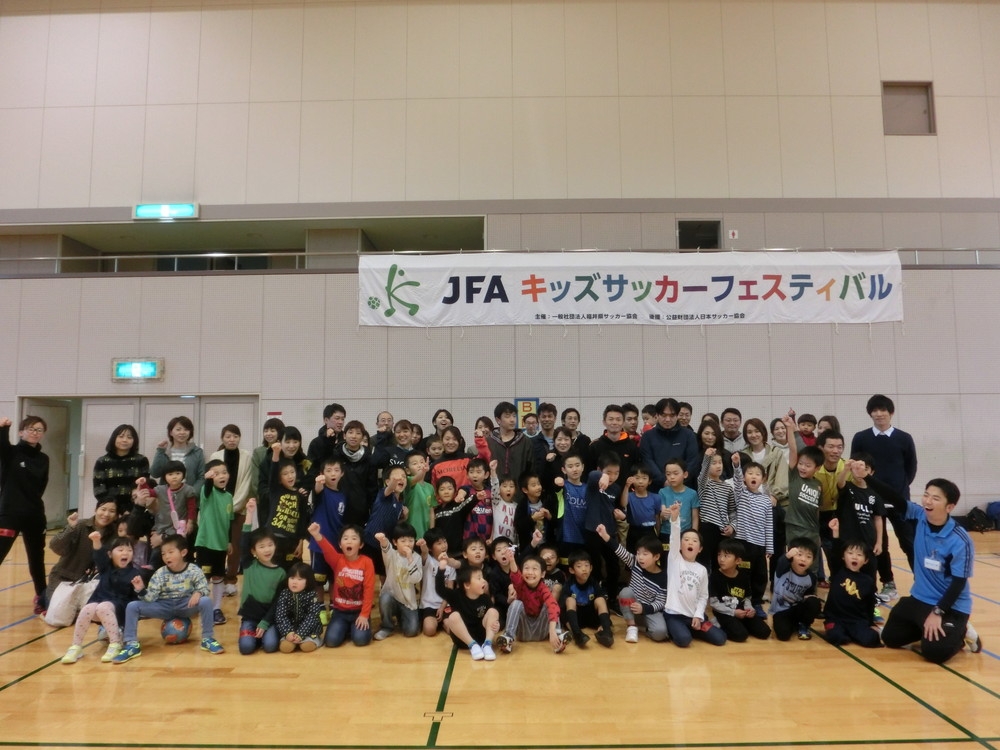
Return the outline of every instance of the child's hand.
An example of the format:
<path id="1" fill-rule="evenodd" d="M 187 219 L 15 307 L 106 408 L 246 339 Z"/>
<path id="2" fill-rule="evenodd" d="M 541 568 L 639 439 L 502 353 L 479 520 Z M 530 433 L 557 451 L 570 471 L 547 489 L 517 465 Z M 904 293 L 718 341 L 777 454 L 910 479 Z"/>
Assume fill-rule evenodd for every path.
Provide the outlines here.
<path id="1" fill-rule="evenodd" d="M 259 639 L 264 637 L 265 630 L 259 626 L 255 628 L 254 637 Z"/>
<path id="2" fill-rule="evenodd" d="M 369 630 L 370 626 L 369 618 L 359 615 L 355 622 L 355 626 L 360 630 Z"/>
<path id="3" fill-rule="evenodd" d="M 285 640 L 296 644 L 301 643 L 302 639 L 296 632 L 291 632 L 286 635 Z"/>
<path id="4" fill-rule="evenodd" d="M 204 478 L 209 481 L 213 480 L 216 474 L 216 470 L 217 469 L 213 468 L 206 471 L 204 475 Z"/>
<path id="5" fill-rule="evenodd" d="M 798 551 L 796 547 L 790 547 L 786 553 L 786 558 L 791 559 L 796 555 Z"/>
<path id="6" fill-rule="evenodd" d="M 604 525 L 600 524 L 595 528 L 595 532 L 600 536 L 602 540 L 606 542 L 610 540 L 610 537 Z"/>
<path id="7" fill-rule="evenodd" d="M 740 466 L 740 454 L 737 452 L 732 452 L 732 464 L 735 468 Z"/>
<path id="8" fill-rule="evenodd" d="M 189 599 L 187 605 L 189 609 L 197 606 L 201 598 L 200 592 L 195 591 Z"/>
<path id="9" fill-rule="evenodd" d="M 95 531 L 88 534 L 88 537 L 91 541 L 99 544 L 101 539 L 101 535 L 99 531 Z"/>
<path id="10" fill-rule="evenodd" d="M 626 481 L 625 484 L 625 488 L 626 490 L 631 489 L 631 488 L 634 484 L 635 477 L 633 476 L 629 476 Z"/>
<path id="11" fill-rule="evenodd" d="M 624 511 L 619 508 L 615 508 L 613 511 L 614 518 L 618 521 L 623 521 L 626 519 L 626 515 Z"/>
<path id="12" fill-rule="evenodd" d="M 409 514 L 409 508 L 404 505 L 400 513 L 399 520 L 401 522 L 407 521 Z"/>
<path id="13" fill-rule="evenodd" d="M 316 477 L 315 482 L 315 488 L 318 493 L 325 485 L 325 477 L 321 474 Z"/>
<path id="14" fill-rule="evenodd" d="M 660 515 L 661 520 L 668 520 L 669 516 L 669 508 L 666 506 L 661 506 Z"/>
<path id="15" fill-rule="evenodd" d="M 555 632 L 554 627 L 549 634 L 549 639 L 550 645 L 556 653 L 560 652 L 564 649 L 564 645 L 560 639 L 558 633 Z"/>
<path id="16" fill-rule="evenodd" d="M 553 481 L 554 485 L 561 488 L 565 486 L 565 480 L 561 477 L 556 477 Z"/>
<path id="17" fill-rule="evenodd" d="M 551 462 L 555 460 L 557 456 L 557 455 L 554 451 L 550 451 L 550 452 L 546 454 L 546 460 L 547 462 Z"/>
<path id="18" fill-rule="evenodd" d="M 282 447 L 280 441 L 276 441 L 276 442 L 272 444 L 271 448 L 273 456 L 277 456 L 281 453 Z"/>
<path id="19" fill-rule="evenodd" d="M 387 538 L 385 534 L 381 532 L 377 532 L 374 536 L 376 540 L 381 545 L 385 545 L 387 541 Z"/>
<path id="20" fill-rule="evenodd" d="M 486 431 L 481 428 L 477 428 L 474 432 L 474 436 L 477 438 L 484 438 L 485 436 L 485 432 Z"/>
<path id="21" fill-rule="evenodd" d="M 730 524 L 725 527 L 722 531 L 722 535 L 725 536 L 730 537 L 734 535 L 735 531 L 734 527 Z"/>
<path id="22" fill-rule="evenodd" d="M 439 569 L 444 570 L 448 565 L 448 556 L 447 552 L 442 552 L 438 557 L 439 565 Z"/>
<path id="23" fill-rule="evenodd" d="M 74 511 L 74 512 L 70 514 L 67 518 L 67 523 L 70 528 L 75 528 L 79 520 L 79 516 L 78 512 Z"/>
<path id="24" fill-rule="evenodd" d="M 629 608 L 635 614 L 643 614 L 642 604 L 637 601 L 632 601 Z"/>
<path id="25" fill-rule="evenodd" d="M 136 592 L 142 591 L 145 586 L 141 577 L 137 575 L 132 578 L 131 582 L 134 589 Z"/>
<path id="26" fill-rule="evenodd" d="M 489 462 L 489 466 L 491 471 L 491 474 L 495 473 L 499 465 L 497 460 L 495 459 L 494 459 Z"/>
<path id="27" fill-rule="evenodd" d="M 609 475 L 603 472 L 598 482 L 599 489 L 603 491 L 607 489 L 611 482 Z"/>
<path id="28" fill-rule="evenodd" d="M 715 447 L 710 447 L 705 449 L 705 452 L 704 452 L 706 456 L 712 456 L 716 455 L 717 451 Z"/>
<path id="29" fill-rule="evenodd" d="M 164 439 L 157 444 L 158 449 L 164 449 L 164 450 L 168 447 L 169 443 L 168 439 Z"/>
<path id="30" fill-rule="evenodd" d="M 829 521 L 828 526 L 831 531 L 835 533 L 839 531 L 839 520 L 835 517 Z"/>
<path id="31" fill-rule="evenodd" d="M 692 629 L 697 630 L 701 628 L 702 623 L 702 619 L 697 617 L 693 617 L 691 621 L 691 625 Z"/>
<path id="32" fill-rule="evenodd" d="M 255 498 L 249 498 L 245 506 L 245 512 L 248 517 L 252 516 L 256 513 L 257 507 L 257 502 Z"/>
<path id="33" fill-rule="evenodd" d="M 672 523 L 677 521 L 679 519 L 680 511 L 680 502 L 676 502 L 670 506 L 670 516 Z"/>
<path id="34" fill-rule="evenodd" d="M 322 536 L 319 524 L 314 522 L 308 526 L 307 531 L 316 541 L 320 541 L 322 538 Z"/>
<path id="35" fill-rule="evenodd" d="M 544 536 L 540 530 L 536 529 L 533 532 L 531 542 L 531 547 L 538 547 L 544 540 Z"/>
<path id="36" fill-rule="evenodd" d="M 150 546 L 154 548 L 159 548 L 162 544 L 163 536 L 158 532 L 155 531 L 150 534 Z"/>
<path id="37" fill-rule="evenodd" d="M 485 500 L 487 497 L 487 493 L 485 489 L 481 490 L 480 490 L 475 493 L 477 499 L 480 500 Z"/>
<path id="38" fill-rule="evenodd" d="M 415 545 L 420 552 L 423 553 L 427 551 L 427 544 L 425 538 L 421 538 L 416 540 Z"/>
<path id="39" fill-rule="evenodd" d="M 509 604 L 517 599 L 516 591 L 511 583 L 508 588 L 507 597 L 507 603 Z"/>
<path id="40" fill-rule="evenodd" d="M 11 427 L 12 423 L 11 419 L 7 417 L 2 417 L 4 418 L 0 418 L 0 428 L 7 427 Z"/>

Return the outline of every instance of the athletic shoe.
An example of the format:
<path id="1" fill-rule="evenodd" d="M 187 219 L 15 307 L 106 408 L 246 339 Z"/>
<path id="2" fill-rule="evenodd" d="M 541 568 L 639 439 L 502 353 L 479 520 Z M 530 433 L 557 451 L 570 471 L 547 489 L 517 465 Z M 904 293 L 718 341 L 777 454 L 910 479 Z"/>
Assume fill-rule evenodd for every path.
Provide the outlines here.
<path id="1" fill-rule="evenodd" d="M 213 612 L 213 621 L 214 625 L 223 625 L 228 621 L 221 609 L 215 609 Z"/>
<path id="2" fill-rule="evenodd" d="M 583 649 L 590 640 L 590 636 L 581 631 L 574 636 L 574 640 L 577 646 Z"/>
<path id="3" fill-rule="evenodd" d="M 43 595 L 36 595 L 33 599 L 33 614 L 41 616 L 46 613 L 46 608 Z"/>
<path id="4" fill-rule="evenodd" d="M 112 658 L 112 663 L 117 664 L 122 664 L 134 658 L 141 656 L 141 648 L 139 642 L 133 641 L 125 644 L 116 656 Z"/>
<path id="5" fill-rule="evenodd" d="M 813 638 L 811 630 L 808 627 L 804 625 L 800 625 L 798 631 L 798 639 L 803 641 L 810 640 Z"/>
<path id="6" fill-rule="evenodd" d="M 385 639 L 389 637 L 393 634 L 393 629 L 388 629 L 380 628 L 374 635 L 374 640 L 380 641 Z"/>
<path id="7" fill-rule="evenodd" d="M 108 641 L 109 639 L 107 632 L 103 625 L 99 627 L 97 636 L 98 640 Z"/>
<path id="8" fill-rule="evenodd" d="M 310 640 L 306 640 L 299 644 L 302 652 L 309 653 L 314 651 L 318 648 L 318 644 L 315 642 Z"/>
<path id="9" fill-rule="evenodd" d="M 330 619 L 330 614 L 329 610 L 324 608 L 320 612 L 319 616 L 321 623 L 324 627 L 329 625 Z"/>
<path id="10" fill-rule="evenodd" d="M 496 649 L 502 653 L 512 653 L 514 642 L 514 638 L 504 633 L 503 633 L 496 636 L 495 641 Z"/>
<path id="11" fill-rule="evenodd" d="M 123 647 L 120 643 L 109 643 L 104 655 L 101 658 L 101 662 L 105 663 L 109 663 L 113 661 L 114 657 L 116 657 Z"/>
<path id="12" fill-rule="evenodd" d="M 82 646 L 75 645 L 71 645 L 60 661 L 64 664 L 71 664 L 75 663 L 83 657 L 83 650 Z"/>
<path id="13" fill-rule="evenodd" d="M 283 639 L 279 643 L 279 650 L 283 653 L 292 653 L 295 649 L 296 644 L 294 642 Z"/>
<path id="14" fill-rule="evenodd" d="M 487 641 L 482 646 L 481 650 L 485 661 L 495 661 L 497 657 L 496 653 L 493 649 L 491 643 Z"/>
<path id="15" fill-rule="evenodd" d="M 978 653 L 982 651 L 982 643 L 981 638 L 973 626 L 971 622 L 968 622 L 964 639 L 965 645 L 971 653 Z"/>
<path id="16" fill-rule="evenodd" d="M 213 638 L 203 638 L 201 642 L 201 650 L 214 654 L 219 654 L 224 652 L 224 648 L 218 641 Z"/>
<path id="17" fill-rule="evenodd" d="M 879 607 L 875 607 L 873 614 L 873 620 L 874 624 L 878 625 L 882 625 L 885 623 L 885 619 Z"/>
<path id="18" fill-rule="evenodd" d="M 767 619 L 767 613 L 762 605 L 758 605 L 754 607 L 755 615 L 758 619 L 759 617 L 762 621 Z"/>
<path id="19" fill-rule="evenodd" d="M 631 625 L 626 628 L 626 632 L 625 639 L 626 643 L 638 643 L 638 629 L 636 625 Z"/>
<path id="20" fill-rule="evenodd" d="M 223 595 L 226 597 L 236 596 L 238 592 L 236 584 L 228 583 L 224 585 L 224 591 Z"/>
<path id="21" fill-rule="evenodd" d="M 565 650 L 566 646 L 570 642 L 572 638 L 572 634 L 568 631 L 563 631 L 558 633 L 559 645 L 555 650 L 556 653 L 560 653 Z"/>
<path id="22" fill-rule="evenodd" d="M 600 645 L 609 648 L 613 645 L 614 641 L 613 633 L 609 630 L 602 629 L 597 631 L 596 635 L 596 639 Z"/>
<path id="23" fill-rule="evenodd" d="M 477 643 L 473 642 L 469 648 L 470 654 L 473 661 L 480 661 L 485 658 L 485 654 L 482 646 Z"/>
<path id="24" fill-rule="evenodd" d="M 827 580 L 823 580 L 818 582 L 818 588 L 825 589 L 829 589 L 830 585 L 828 581 Z"/>
<path id="25" fill-rule="evenodd" d="M 883 586 L 880 592 L 875 596 L 881 603 L 888 603 L 898 598 L 898 592 L 894 582 L 886 582 Z"/>

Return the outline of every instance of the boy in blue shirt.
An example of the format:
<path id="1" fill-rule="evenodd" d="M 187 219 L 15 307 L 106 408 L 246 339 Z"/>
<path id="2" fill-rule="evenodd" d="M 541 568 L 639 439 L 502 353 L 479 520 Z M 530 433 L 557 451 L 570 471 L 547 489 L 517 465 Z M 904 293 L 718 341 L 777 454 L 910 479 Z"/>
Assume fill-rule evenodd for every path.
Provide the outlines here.
<path id="1" fill-rule="evenodd" d="M 661 525 L 659 535 L 665 550 L 669 550 L 671 529 L 670 510 L 674 503 L 680 503 L 680 513 L 678 522 L 681 526 L 681 533 L 690 529 L 698 530 L 699 524 L 699 513 L 700 503 L 698 493 L 684 483 L 688 475 L 684 461 L 679 458 L 671 458 L 666 463 L 664 469 L 665 485 L 659 492 Z"/>

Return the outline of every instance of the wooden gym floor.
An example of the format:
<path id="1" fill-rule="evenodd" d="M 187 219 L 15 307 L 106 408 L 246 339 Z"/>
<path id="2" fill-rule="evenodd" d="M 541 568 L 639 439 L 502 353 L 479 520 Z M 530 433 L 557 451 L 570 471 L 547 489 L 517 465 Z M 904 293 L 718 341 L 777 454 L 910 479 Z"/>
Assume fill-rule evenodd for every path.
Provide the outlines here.
<path id="1" fill-rule="evenodd" d="M 199 651 L 196 640 L 175 647 L 162 644 L 156 620 L 141 623 L 142 657 L 120 666 L 99 663 L 105 644 L 96 642 L 96 624 L 88 634 L 84 659 L 72 666 L 59 663 L 72 638 L 71 629 L 53 630 L 31 614 L 32 593 L 20 540 L 0 571 L 0 747 L 57 748 L 669 748 L 950 748 L 1000 748 L 1000 532 L 973 535 L 978 549 L 973 587 L 974 621 L 986 648 L 978 656 L 963 652 L 944 666 L 929 665 L 912 652 L 831 647 L 822 640 L 728 644 L 720 649 L 697 641 L 686 651 L 667 643 L 625 644 L 622 620 L 615 618 L 616 644 L 608 651 L 595 643 L 555 656 L 544 643 L 521 643 L 494 663 L 472 662 L 466 652 L 454 652 L 447 637 L 404 639 L 400 634 L 364 648 L 321 649 L 314 653 L 238 655 L 236 598 L 223 600 L 229 622 L 215 630 L 227 653 L 215 656 Z M 904 594 L 912 581 L 904 558 L 896 559 L 897 585 Z"/>

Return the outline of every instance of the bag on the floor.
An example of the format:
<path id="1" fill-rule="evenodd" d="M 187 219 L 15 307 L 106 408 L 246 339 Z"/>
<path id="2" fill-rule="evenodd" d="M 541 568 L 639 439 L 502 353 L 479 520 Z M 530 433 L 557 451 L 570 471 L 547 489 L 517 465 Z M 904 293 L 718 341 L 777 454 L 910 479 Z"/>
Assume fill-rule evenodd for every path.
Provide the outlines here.
<path id="1" fill-rule="evenodd" d="M 986 513 L 993 522 L 996 528 L 1000 528 L 1000 501 L 993 501 L 987 504 Z"/>
<path id="2" fill-rule="evenodd" d="M 63 582 L 58 585 L 53 593 L 44 617 L 46 624 L 55 627 L 67 627 L 74 624 L 79 612 L 88 601 L 98 585 L 98 577 L 94 576 L 86 576 L 75 582 Z"/>
<path id="3" fill-rule="evenodd" d="M 983 509 L 978 507 L 973 507 L 965 517 L 963 525 L 968 531 L 984 532 L 994 530 L 996 527 L 993 521 Z"/>

